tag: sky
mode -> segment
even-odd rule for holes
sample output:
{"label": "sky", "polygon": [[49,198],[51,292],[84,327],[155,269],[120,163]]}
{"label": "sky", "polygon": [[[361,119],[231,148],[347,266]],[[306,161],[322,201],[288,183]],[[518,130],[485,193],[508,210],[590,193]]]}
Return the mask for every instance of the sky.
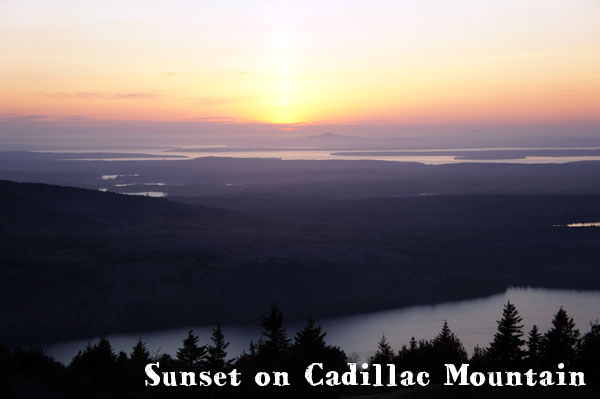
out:
{"label": "sky", "polygon": [[313,126],[408,126],[415,129],[476,126],[481,129],[503,126],[561,126],[600,132],[600,93],[600,0],[484,0],[258,1],[0,0],[0,128],[7,134],[35,121],[67,126],[106,123],[204,123],[246,126],[271,125],[282,127]]}

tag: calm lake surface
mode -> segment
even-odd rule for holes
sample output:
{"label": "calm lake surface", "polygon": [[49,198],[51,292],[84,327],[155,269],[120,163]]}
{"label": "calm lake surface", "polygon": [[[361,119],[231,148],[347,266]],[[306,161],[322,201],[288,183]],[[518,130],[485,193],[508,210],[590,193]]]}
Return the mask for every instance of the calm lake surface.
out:
{"label": "calm lake surface", "polygon": [[[317,320],[327,332],[326,342],[341,347],[348,355],[355,353],[364,361],[376,351],[376,344],[384,333],[395,349],[407,344],[411,337],[430,339],[438,333],[444,320],[448,321],[450,327],[462,341],[467,351],[472,352],[475,345],[485,346],[491,341],[502,313],[503,305],[509,300],[515,304],[523,319],[526,333],[535,323],[543,333],[550,328],[552,318],[562,305],[573,319],[582,333],[589,331],[589,322],[600,320],[600,291],[582,291],[533,288],[510,288],[504,293],[482,298],[433,305],[409,307],[377,312]],[[139,338],[146,342],[152,353],[167,353],[174,355],[190,327],[199,336],[202,343],[209,343],[212,326],[192,326],[184,328],[113,335],[107,336],[116,351],[124,351],[128,353]],[[260,327],[252,325],[224,325],[224,331],[227,339],[231,344],[228,350],[232,357],[247,349],[251,340],[256,341],[260,336]],[[59,361],[67,364],[77,352],[96,338],[64,342],[46,346],[47,351]],[[286,324],[290,338],[303,325],[304,321],[292,321]]]}

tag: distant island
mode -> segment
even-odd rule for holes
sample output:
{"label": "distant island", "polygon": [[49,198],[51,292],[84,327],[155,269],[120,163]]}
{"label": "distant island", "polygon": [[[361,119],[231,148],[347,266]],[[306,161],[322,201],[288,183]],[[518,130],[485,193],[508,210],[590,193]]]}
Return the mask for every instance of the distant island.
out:
{"label": "distant island", "polygon": [[402,151],[398,150],[380,151],[352,151],[334,152],[330,155],[337,156],[366,156],[371,157],[414,156],[452,156],[456,159],[467,160],[505,160],[524,159],[528,157],[563,157],[600,156],[600,149],[561,148],[553,149],[541,149],[534,148],[530,149],[495,149],[491,150],[487,149],[457,150],[406,150]]}

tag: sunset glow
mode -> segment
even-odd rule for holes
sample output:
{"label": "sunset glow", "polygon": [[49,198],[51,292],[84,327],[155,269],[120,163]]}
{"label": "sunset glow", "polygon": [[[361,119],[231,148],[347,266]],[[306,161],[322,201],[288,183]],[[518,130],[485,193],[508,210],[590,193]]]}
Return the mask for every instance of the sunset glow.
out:
{"label": "sunset glow", "polygon": [[74,116],[105,120],[148,120],[167,121],[198,120],[278,123],[448,123],[478,121],[548,121],[599,120],[600,108],[600,2],[594,0],[470,1],[340,1],[324,2],[259,1],[255,2],[153,1],[40,1],[7,0],[0,2],[0,108],[3,115],[27,115]]}

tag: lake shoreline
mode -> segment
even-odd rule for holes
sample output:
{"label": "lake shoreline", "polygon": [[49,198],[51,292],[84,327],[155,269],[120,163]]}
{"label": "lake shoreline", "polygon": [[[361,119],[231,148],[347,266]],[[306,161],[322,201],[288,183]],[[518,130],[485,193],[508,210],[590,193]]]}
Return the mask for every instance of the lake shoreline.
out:
{"label": "lake shoreline", "polygon": [[[591,322],[600,317],[598,312],[582,325],[581,309],[569,309],[571,302],[585,305],[591,302],[592,309],[595,303],[600,305],[600,290],[583,290],[549,289],[535,287],[511,287],[502,292],[481,297],[430,304],[423,304],[349,315],[338,315],[318,318],[316,323],[323,326],[324,331],[328,332],[328,342],[339,346],[349,354],[355,352],[364,358],[369,351],[351,346],[370,344],[374,352],[377,339],[383,334],[399,347],[403,344],[408,344],[408,337],[404,331],[400,339],[391,329],[423,331],[416,339],[431,339],[437,332],[446,319],[459,338],[464,341],[468,353],[473,350],[473,337],[463,331],[465,322],[469,319],[477,319],[473,313],[473,307],[486,309],[482,318],[491,319],[482,324],[492,335],[495,328],[495,320],[500,318],[503,304],[508,298],[523,308],[524,322],[528,325],[532,324],[530,312],[536,317],[540,310],[531,311],[530,307],[536,308],[545,303],[552,302],[546,312],[544,320],[536,321],[536,324],[549,323],[551,319],[550,315],[562,306],[568,311],[574,313],[579,322],[578,327],[583,333],[588,327],[587,322]],[[168,353],[173,352],[173,345],[180,345],[176,337],[185,335],[187,330],[192,329],[201,337],[207,338],[216,323],[203,323],[141,331],[124,331],[90,337],[70,339],[42,345],[52,355],[57,355],[57,360],[65,360],[70,356],[64,354],[78,347],[83,348],[87,343],[96,341],[100,336],[106,336],[118,350],[127,350],[140,338],[145,341],[149,340],[149,346]],[[226,322],[222,325],[226,333],[226,338],[232,342],[232,355],[236,356],[249,345],[250,341],[258,339],[261,333],[257,322]],[[288,336],[292,337],[305,321],[297,319],[285,319],[285,325],[288,329]],[[389,319],[403,317],[413,321],[407,325],[399,320],[397,328],[394,321],[390,326]],[[465,320],[457,311],[461,309],[468,309]],[[473,328],[482,328],[477,323],[464,331],[473,333]],[[361,336],[366,329],[371,331],[369,339]],[[422,324],[427,317],[436,319],[427,322],[427,329]]]}

